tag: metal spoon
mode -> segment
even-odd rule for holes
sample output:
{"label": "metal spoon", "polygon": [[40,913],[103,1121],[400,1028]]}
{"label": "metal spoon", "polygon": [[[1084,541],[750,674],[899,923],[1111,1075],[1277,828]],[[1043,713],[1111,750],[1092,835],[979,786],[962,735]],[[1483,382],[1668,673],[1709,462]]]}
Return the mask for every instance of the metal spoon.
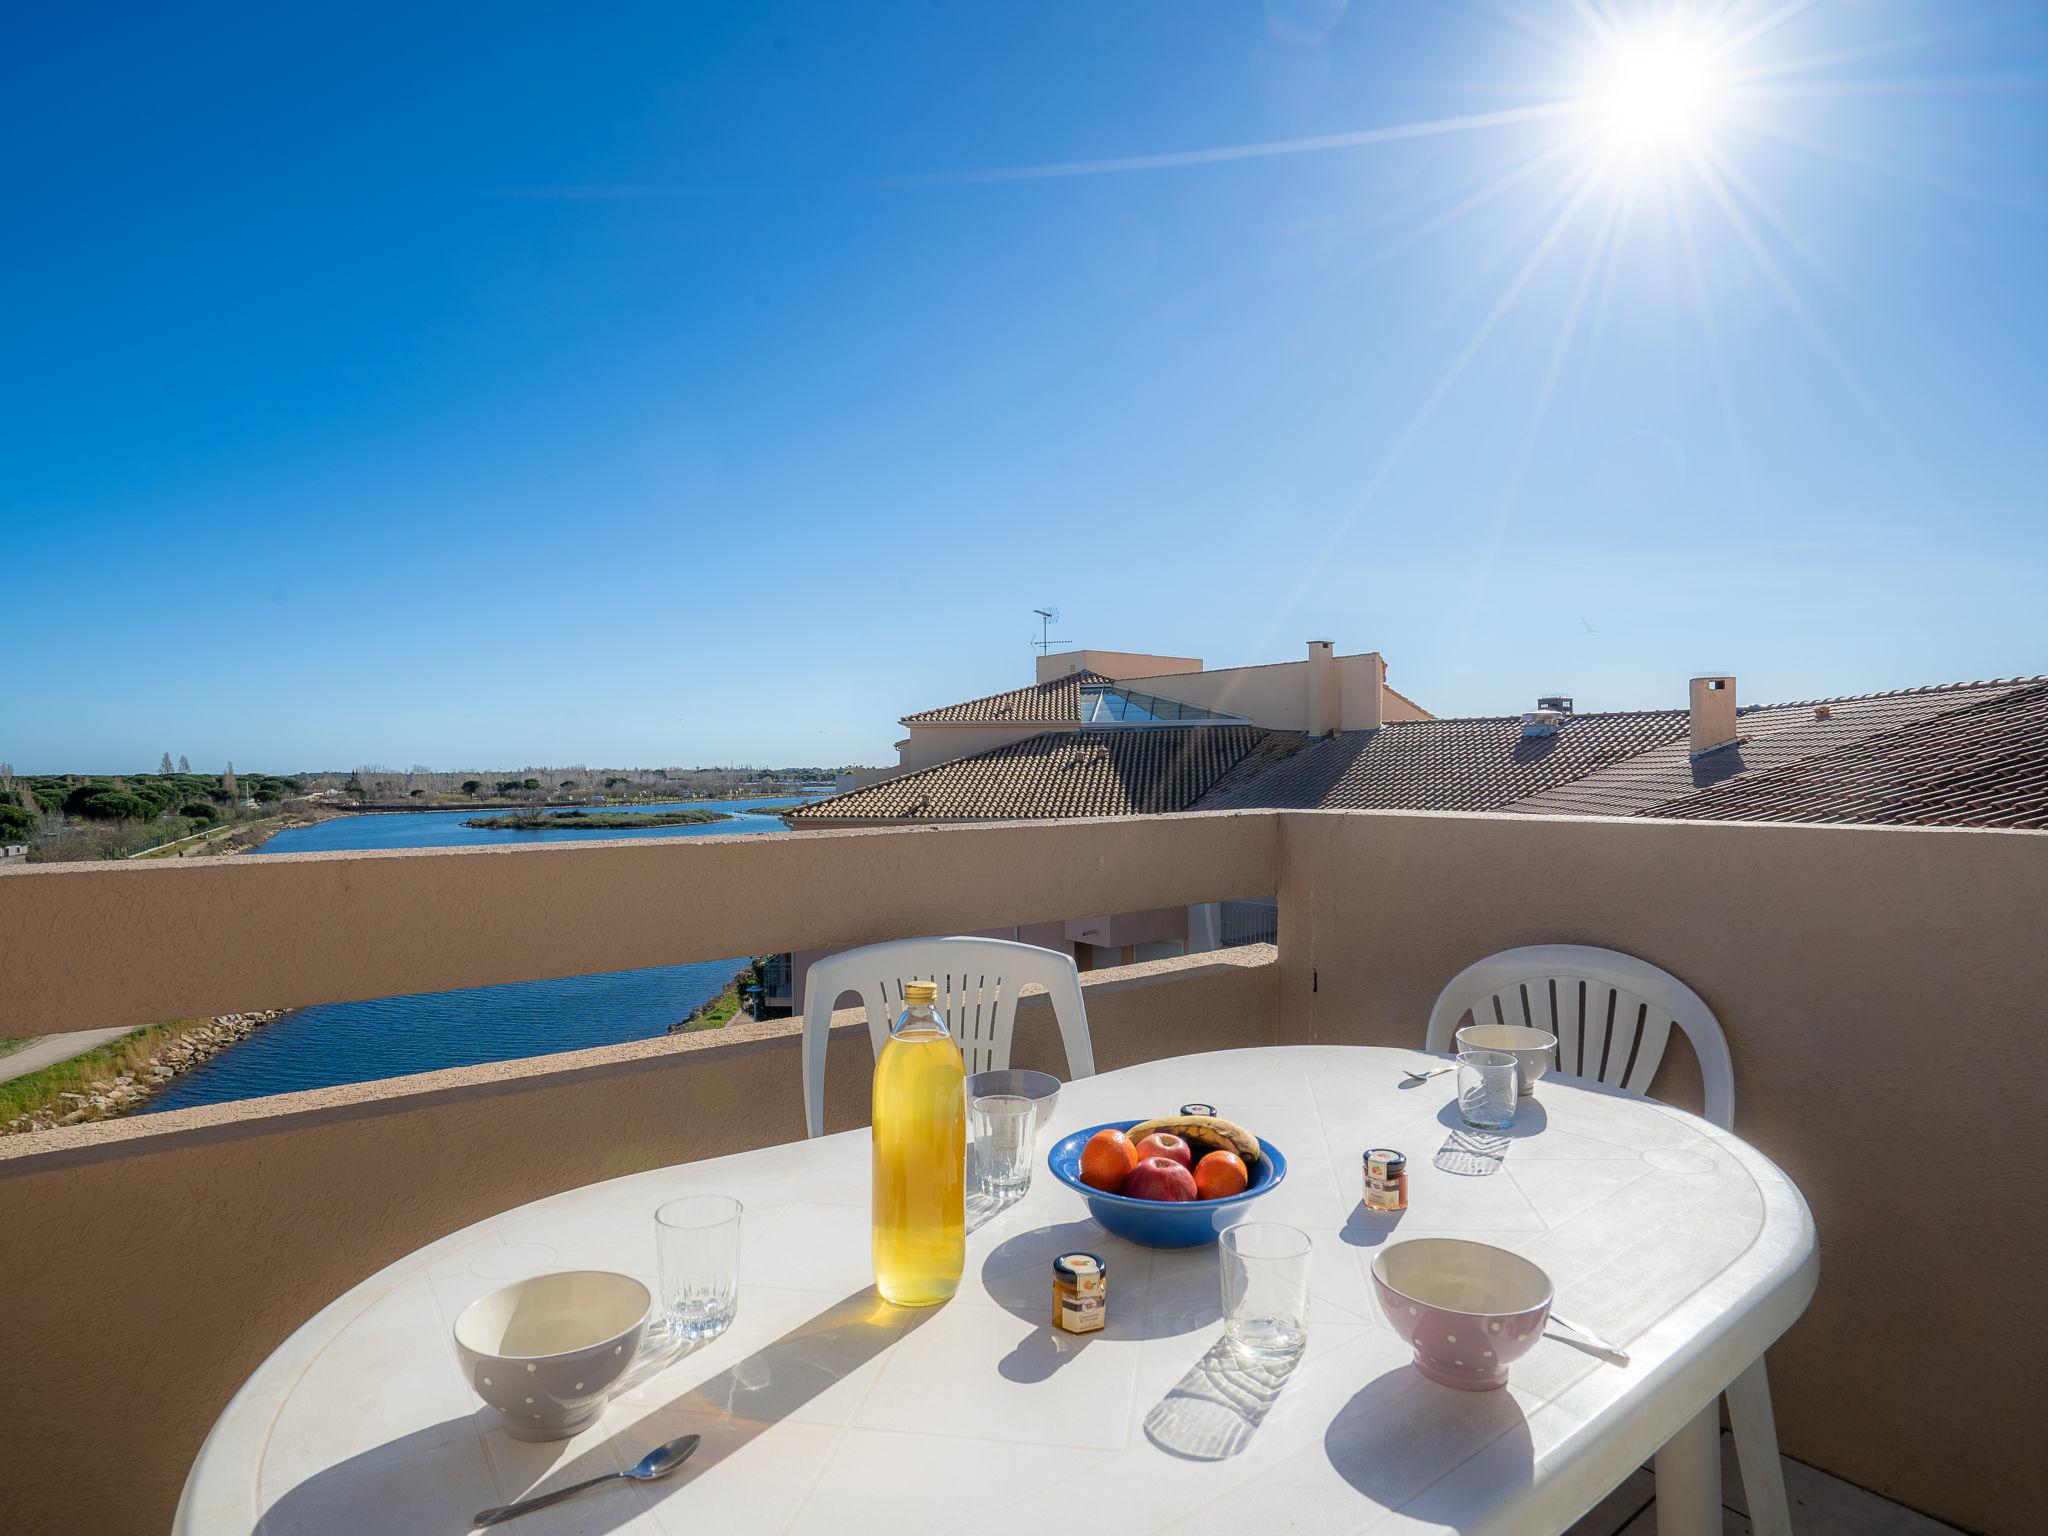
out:
{"label": "metal spoon", "polygon": [[1403,1069],[1404,1075],[1409,1081],[1418,1083],[1427,1081],[1435,1076],[1455,1070],[1455,1065],[1446,1065],[1423,1072],[1417,1072]]}
{"label": "metal spoon", "polygon": [[1576,1335],[1579,1339],[1622,1364],[1628,1364],[1630,1359],[1626,1351],[1592,1330],[1562,1317],[1551,1311],[1548,1321]]}
{"label": "metal spoon", "polygon": [[689,1434],[655,1448],[629,1469],[610,1473],[506,1505],[483,1510],[472,1518],[475,1528],[496,1525],[528,1512],[550,1505],[599,1485],[617,1480],[655,1481],[671,1473],[697,1449],[701,1436]]}

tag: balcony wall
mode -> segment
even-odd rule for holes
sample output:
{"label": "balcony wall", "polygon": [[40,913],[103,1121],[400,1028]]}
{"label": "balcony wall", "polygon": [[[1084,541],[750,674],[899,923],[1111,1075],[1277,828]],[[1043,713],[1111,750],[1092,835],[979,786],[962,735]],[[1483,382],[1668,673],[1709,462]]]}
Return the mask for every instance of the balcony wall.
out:
{"label": "balcony wall", "polygon": [[[802,1137],[798,1024],[786,1020],[615,1047],[0,1138],[0,1314],[8,1343],[0,1393],[1,1527],[55,1533],[166,1530],[189,1462],[234,1389],[290,1331],[342,1290],[429,1240],[517,1204],[604,1178]],[[817,834],[471,851],[36,868],[0,881],[0,926],[9,959],[0,1035],[420,991],[1038,920],[1111,906],[1195,900],[1229,889],[1275,890],[1272,825],[1252,816],[1194,830],[1125,822],[1062,829],[964,828],[933,834]],[[1083,981],[1098,1067],[1275,1039],[1275,951],[1266,947],[1092,973]],[[861,1014],[839,1015],[828,1060],[828,1129],[864,1124],[871,1053]],[[1049,1006],[1028,997],[1019,1013],[1016,1064],[1066,1071]],[[124,1448],[120,1476],[106,1475],[106,1447]]]}
{"label": "balcony wall", "polygon": [[[2036,1415],[2022,1367],[2037,1345],[2005,1293],[2048,1267],[2038,1170],[2043,1117],[2030,1068],[2048,982],[2048,835],[1361,813],[1298,813],[856,833],[0,872],[0,927],[11,961],[0,1035],[462,986],[1275,893],[1282,947],[1091,974],[1085,981],[1101,1065],[1263,1039],[1416,1044],[1440,985],[1475,957],[1520,943],[1584,941],[1638,953],[1689,980],[1721,1017],[1736,1062],[1736,1129],[1785,1166],[1811,1201],[1824,1250],[1816,1302],[1770,1357],[1784,1444],[1792,1454],[1967,1528],[2029,1531],[2037,1506],[2025,1483]],[[0,1142],[0,1228],[11,1239],[0,1303],[12,1343],[0,1464],[11,1520],[46,1531],[161,1529],[198,1438],[252,1364],[321,1303],[396,1254],[480,1216],[586,1180],[794,1137],[802,1128],[793,1032],[787,1023],[105,1124]],[[860,1119],[867,1055],[852,1024],[835,1050],[829,1112],[835,1126]],[[1656,1091],[1696,1105],[1697,1068],[1675,1048]],[[1058,1070],[1056,1037],[1033,1009],[1019,1051]],[[141,1454],[120,1479],[106,1478],[99,1449],[117,1438]]]}
{"label": "balcony wall", "polygon": [[[1785,1169],[1809,1200],[1821,1241],[1820,1285],[1810,1310],[1769,1356],[1781,1441],[1788,1454],[1968,1529],[2016,1533],[2040,1529],[2039,1497],[2028,1473],[2038,1459],[2040,1417],[2023,1359],[2040,1355],[2038,1331],[2014,1310],[2013,1289],[2048,1273],[2041,1162],[2045,1115],[2037,1060],[2048,1001],[2048,837],[2040,833],[1367,813],[1289,815],[1282,834],[1281,1027],[1288,1040],[1416,1044],[1439,987],[1472,960],[1514,945],[1570,941],[1631,951],[1674,972],[1703,995],[1727,1033],[1736,1076],[1735,1129]],[[1686,1051],[1659,1078],[1656,1095],[1697,1108],[1697,1066]]]}

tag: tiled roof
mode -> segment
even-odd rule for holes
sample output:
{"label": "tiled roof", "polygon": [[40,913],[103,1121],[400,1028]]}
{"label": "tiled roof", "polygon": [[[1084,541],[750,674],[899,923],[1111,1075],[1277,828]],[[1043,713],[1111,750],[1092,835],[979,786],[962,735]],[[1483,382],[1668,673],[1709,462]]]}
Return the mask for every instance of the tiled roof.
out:
{"label": "tiled roof", "polygon": [[1044,819],[1183,811],[1247,757],[1276,751],[1269,738],[1287,735],[1244,724],[1047,732],[784,812],[790,825],[848,821],[948,821],[1002,819]]}
{"label": "tiled roof", "polygon": [[1204,797],[1195,809],[1282,808],[1493,810],[1686,735],[1688,715],[1684,710],[1579,715],[1551,737],[1522,737],[1520,716],[1390,722],[1374,732],[1345,732],[1309,745],[1266,773],[1234,781]]}
{"label": "tiled roof", "polygon": [[[1507,805],[1502,809],[1527,814],[1634,815],[1745,774],[1762,772],[1951,711],[1971,702],[2009,694],[2014,683],[1961,684],[1794,704],[1750,707],[1737,714],[1741,743],[1691,759],[1687,734],[1642,754]],[[1829,710],[1826,718],[1815,718],[1818,707]]]}
{"label": "tiled roof", "polygon": [[1083,685],[1107,684],[1112,680],[1091,671],[1078,671],[1047,682],[917,713],[903,718],[901,723],[912,726],[935,724],[1070,724],[1080,720],[1080,692]]}
{"label": "tiled roof", "polygon": [[2048,682],[2030,687],[2000,689],[1958,706],[1954,693],[1945,701],[1956,707],[1767,770],[1755,771],[1635,813],[1659,817],[1786,822],[1840,822],[1943,826],[2048,828]]}

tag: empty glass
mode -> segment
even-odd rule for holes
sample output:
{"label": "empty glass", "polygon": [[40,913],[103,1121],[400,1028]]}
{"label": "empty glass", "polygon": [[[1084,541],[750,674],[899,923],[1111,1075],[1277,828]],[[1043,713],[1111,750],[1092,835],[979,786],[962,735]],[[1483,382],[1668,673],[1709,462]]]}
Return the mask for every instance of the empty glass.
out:
{"label": "empty glass", "polygon": [[1017,1198],[1029,1190],[1034,1156],[1035,1106],[1031,1099],[1016,1095],[990,1095],[974,1098],[969,1119],[981,1191],[1001,1199]]}
{"label": "empty glass", "polygon": [[742,1204],[726,1196],[700,1195],[673,1199],[656,1210],[661,1308],[670,1331],[677,1339],[693,1342],[711,1339],[727,1330],[736,1314]]}
{"label": "empty glass", "polygon": [[1286,1225],[1254,1222],[1230,1227],[1221,1234],[1219,1242],[1225,1340],[1243,1357],[1264,1362],[1290,1360],[1305,1347],[1311,1246],[1308,1234]]}
{"label": "empty glass", "polygon": [[1480,1129],[1501,1129],[1513,1123],[1518,1093],[1516,1057],[1506,1051],[1474,1050],[1458,1054],[1458,1098],[1460,1114],[1467,1126]]}

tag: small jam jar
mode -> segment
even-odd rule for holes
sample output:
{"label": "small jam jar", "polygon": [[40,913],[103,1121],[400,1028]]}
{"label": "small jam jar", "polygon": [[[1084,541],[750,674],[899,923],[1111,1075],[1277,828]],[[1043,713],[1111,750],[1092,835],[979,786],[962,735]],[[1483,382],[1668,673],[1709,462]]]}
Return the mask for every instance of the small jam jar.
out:
{"label": "small jam jar", "polygon": [[1405,1155],[1392,1149],[1375,1148],[1364,1153],[1364,1205],[1369,1210],[1392,1212],[1405,1211],[1408,1203],[1408,1184]]}
{"label": "small jam jar", "polygon": [[1083,1251],[1059,1255],[1053,1262],[1053,1326],[1072,1334],[1102,1330],[1106,1322],[1106,1264],[1100,1256]]}

